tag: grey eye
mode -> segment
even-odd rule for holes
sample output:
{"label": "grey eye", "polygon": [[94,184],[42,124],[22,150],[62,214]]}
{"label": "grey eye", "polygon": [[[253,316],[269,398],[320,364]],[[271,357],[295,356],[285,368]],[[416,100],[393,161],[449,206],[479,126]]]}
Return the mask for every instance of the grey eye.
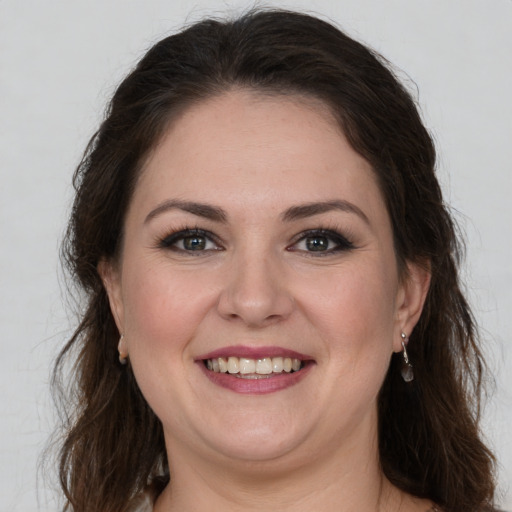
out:
{"label": "grey eye", "polygon": [[308,251],[325,251],[330,249],[334,245],[328,237],[324,236],[312,236],[305,238],[304,242],[306,247]]}
{"label": "grey eye", "polygon": [[288,248],[288,250],[297,251],[304,253],[316,253],[319,255],[325,255],[332,254],[353,249],[354,245],[344,236],[334,231],[321,229],[317,230],[311,230],[304,233],[298,241]]}
{"label": "grey eye", "polygon": [[185,253],[198,252],[203,252],[216,250],[220,250],[220,246],[214,241],[213,236],[208,233],[201,230],[195,230],[185,229],[169,235],[162,240],[159,245],[163,248]]}
{"label": "grey eye", "polygon": [[183,249],[191,251],[197,251],[204,250],[207,246],[207,238],[203,236],[197,235],[185,237],[182,240]]}

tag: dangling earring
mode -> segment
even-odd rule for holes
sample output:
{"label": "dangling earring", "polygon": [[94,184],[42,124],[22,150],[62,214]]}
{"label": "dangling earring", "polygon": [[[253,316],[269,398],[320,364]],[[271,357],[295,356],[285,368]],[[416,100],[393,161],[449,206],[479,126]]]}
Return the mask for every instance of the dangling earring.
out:
{"label": "dangling earring", "polygon": [[124,335],[122,334],[121,334],[118,345],[119,358],[119,362],[123,365],[126,365],[127,363],[128,354],[125,347]]}
{"label": "dangling earring", "polygon": [[402,377],[405,382],[410,382],[414,380],[414,376],[413,367],[409,360],[406,347],[409,341],[409,339],[403,331],[401,334],[403,351],[402,352],[403,360],[401,372]]}

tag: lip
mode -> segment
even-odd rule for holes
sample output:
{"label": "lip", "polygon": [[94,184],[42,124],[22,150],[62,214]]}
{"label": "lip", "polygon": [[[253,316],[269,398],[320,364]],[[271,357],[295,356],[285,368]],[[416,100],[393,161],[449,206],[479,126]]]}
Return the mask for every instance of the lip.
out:
{"label": "lip", "polygon": [[[201,355],[194,360],[201,370],[210,381],[219,386],[237,393],[258,395],[280,391],[295,385],[304,379],[315,365],[315,361],[311,356],[286,348],[275,346],[260,346],[256,347],[241,345],[224,347]],[[287,357],[299,359],[305,363],[304,367],[298,371],[290,373],[272,374],[268,378],[252,379],[238,378],[228,373],[219,373],[208,370],[203,362],[208,359],[227,358],[231,356],[252,359],[261,359],[267,357]]]}
{"label": "lip", "polygon": [[222,357],[226,358],[232,356],[241,358],[256,359],[260,359],[266,357],[287,357],[300,359],[304,361],[310,361],[314,359],[311,356],[288,349],[275,346],[263,346],[253,347],[240,345],[234,346],[224,347],[200,356],[196,358],[196,362]]}
{"label": "lip", "polygon": [[[301,370],[291,373],[283,373],[259,379],[248,379],[238,378],[228,373],[219,373],[208,370],[201,359],[196,361],[201,370],[210,381],[219,386],[237,393],[258,395],[271,393],[283,390],[295,385],[304,379],[309,373],[315,365],[314,361],[308,360],[305,365]],[[213,356],[216,357],[224,357],[222,356]],[[210,356],[205,359],[210,359]]]}

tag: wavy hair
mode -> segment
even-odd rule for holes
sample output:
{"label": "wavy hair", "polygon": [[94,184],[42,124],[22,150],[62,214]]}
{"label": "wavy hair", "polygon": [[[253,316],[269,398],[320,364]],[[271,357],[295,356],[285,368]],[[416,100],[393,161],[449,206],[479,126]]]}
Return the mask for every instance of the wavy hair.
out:
{"label": "wavy hair", "polygon": [[[461,290],[458,270],[461,250],[453,220],[444,202],[435,172],[436,156],[432,139],[423,124],[414,101],[383,58],[323,20],[304,14],[279,10],[256,10],[228,22],[208,18],[156,43],[117,88],[99,130],[94,134],[74,175],[75,199],[63,248],[63,258],[71,277],[82,292],[83,309],[78,327],[61,352],[54,373],[56,387],[73,381],[72,390],[64,403],[66,427],[60,453],[60,480],[66,502],[63,509],[78,512],[119,512],[125,509],[130,498],[152,485],[157,493],[169,479],[162,427],[139,390],[130,366],[120,366],[116,347],[119,336],[97,268],[101,260],[118,258],[123,236],[123,222],[142,164],[168,127],[188,106],[237,87],[277,95],[304,95],[318,99],[331,109],[351,146],[371,164],[378,180],[392,222],[397,260],[403,271],[407,261],[429,266],[432,276],[424,311],[411,337],[408,352],[414,363],[416,380],[406,385],[399,376],[400,357],[394,354],[379,397],[379,446],[382,471],[395,486],[416,496],[433,500],[447,512],[477,512],[492,506],[494,490],[494,457],[481,440],[478,426],[484,367],[474,318]],[[72,376],[63,371],[67,360],[73,360]]]}

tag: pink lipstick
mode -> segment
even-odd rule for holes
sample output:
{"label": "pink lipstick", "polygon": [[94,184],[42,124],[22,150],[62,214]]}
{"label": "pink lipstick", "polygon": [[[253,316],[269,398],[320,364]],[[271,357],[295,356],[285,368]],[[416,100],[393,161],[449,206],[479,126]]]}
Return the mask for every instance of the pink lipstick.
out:
{"label": "pink lipstick", "polygon": [[294,385],[307,376],[315,363],[310,356],[280,347],[263,347],[233,346],[216,350],[203,355],[196,360],[203,373],[215,384],[239,393],[252,394],[263,394],[281,390]]}
{"label": "pink lipstick", "polygon": [[200,356],[196,358],[197,361],[217,358],[222,357],[227,358],[231,356],[253,359],[259,359],[267,357],[285,357],[296,358],[304,361],[308,361],[313,359],[312,357],[289,349],[273,346],[252,347],[248,346],[237,345],[237,346],[224,347]]}

